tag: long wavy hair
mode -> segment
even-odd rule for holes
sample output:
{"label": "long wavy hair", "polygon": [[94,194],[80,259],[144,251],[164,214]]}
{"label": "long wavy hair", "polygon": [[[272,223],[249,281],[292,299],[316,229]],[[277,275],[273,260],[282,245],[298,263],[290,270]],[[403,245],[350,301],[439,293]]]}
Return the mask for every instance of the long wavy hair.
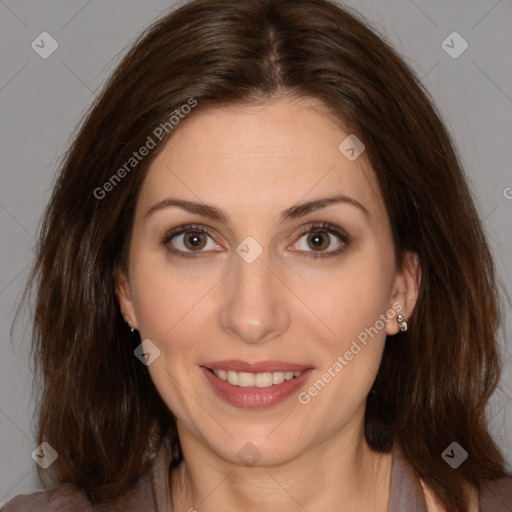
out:
{"label": "long wavy hair", "polygon": [[[114,502],[130,490],[148,469],[164,435],[171,435],[178,464],[182,457],[174,419],[153,384],[146,367],[132,353],[141,341],[137,332],[131,334],[121,315],[114,291],[115,270],[125,265],[137,196],[149,167],[172,133],[183,123],[203,109],[265,101],[287,95],[322,100],[330,118],[362,140],[388,211],[398,264],[409,249],[419,255],[422,276],[418,302],[406,335],[386,340],[382,363],[367,401],[364,435],[374,450],[386,453],[398,442],[408,462],[450,512],[467,510],[466,484],[480,488],[483,481],[505,475],[503,457],[488,431],[485,407],[500,377],[500,358],[496,330],[500,320],[495,269],[482,227],[454,145],[426,89],[383,36],[356,13],[327,0],[194,0],[161,17],[138,38],[116,69],[87,113],[64,159],[41,224],[37,255],[27,288],[34,307],[32,354],[42,388],[37,406],[38,442],[47,441],[60,455],[48,470],[54,482],[76,484],[98,503]],[[442,451],[455,439],[470,455],[455,472],[441,457]],[[155,143],[146,156],[134,159],[134,152],[149,144],[148,137]]]}

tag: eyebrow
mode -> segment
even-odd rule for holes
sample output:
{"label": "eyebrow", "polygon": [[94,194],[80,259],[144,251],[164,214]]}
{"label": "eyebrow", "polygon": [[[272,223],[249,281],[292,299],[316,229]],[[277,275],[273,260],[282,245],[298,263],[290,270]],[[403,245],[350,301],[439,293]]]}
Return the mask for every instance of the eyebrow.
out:
{"label": "eyebrow", "polygon": [[[278,223],[281,223],[286,220],[293,220],[301,217],[334,204],[346,204],[354,206],[368,216],[369,212],[360,202],[350,197],[343,195],[337,195],[320,198],[295,205],[281,212]],[[230,218],[226,211],[214,206],[199,202],[173,198],[166,198],[156,203],[146,212],[145,216],[148,217],[161,210],[170,207],[179,207],[188,211],[228,225],[230,224]]]}

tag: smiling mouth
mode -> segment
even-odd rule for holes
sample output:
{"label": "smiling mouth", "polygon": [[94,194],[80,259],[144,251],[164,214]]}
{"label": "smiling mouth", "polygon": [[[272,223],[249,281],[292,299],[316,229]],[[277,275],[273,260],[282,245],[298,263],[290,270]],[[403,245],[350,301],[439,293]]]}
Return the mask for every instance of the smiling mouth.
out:
{"label": "smiling mouth", "polygon": [[279,385],[286,381],[299,377],[303,373],[302,371],[292,372],[285,372],[281,371],[256,373],[240,372],[229,370],[208,368],[209,371],[222,381],[226,381],[233,386],[245,387],[268,388]]}

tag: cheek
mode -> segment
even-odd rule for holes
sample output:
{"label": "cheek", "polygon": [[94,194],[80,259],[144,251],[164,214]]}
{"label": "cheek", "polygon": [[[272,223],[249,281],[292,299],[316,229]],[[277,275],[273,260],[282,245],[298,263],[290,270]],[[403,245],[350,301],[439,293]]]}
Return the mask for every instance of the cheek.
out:
{"label": "cheek", "polygon": [[202,336],[206,333],[198,323],[199,319],[203,320],[212,316],[204,309],[210,307],[212,300],[208,293],[216,281],[211,278],[197,279],[164,269],[147,261],[134,272],[132,283],[134,302],[141,339],[150,339],[160,350],[159,356],[148,367],[152,381],[169,408],[182,419],[197,414],[194,410],[195,400],[190,400],[191,382],[196,382],[198,378],[197,358]]}
{"label": "cheek", "polygon": [[[344,267],[332,275],[330,280],[322,282],[313,292],[309,288],[309,295],[304,302],[314,305],[314,311],[328,329],[315,330],[311,322],[309,326],[314,342],[310,347],[310,354],[314,350],[318,355],[320,363],[311,386],[303,390],[301,403],[310,406],[312,410],[327,423],[338,423],[346,421],[364,402],[378,371],[386,337],[386,321],[391,318],[394,312],[390,308],[391,283],[393,259],[387,259],[382,252],[375,251],[358,255],[347,261]],[[306,287],[300,293],[307,294]]]}
{"label": "cheek", "polygon": [[[367,330],[376,326],[379,331],[385,332],[385,326],[380,319],[380,315],[385,314],[390,307],[390,300],[392,288],[392,260],[380,256],[378,251],[367,251],[355,254],[336,269],[329,273],[310,275],[303,274],[303,278],[296,282],[297,295],[303,298],[304,303],[308,305],[323,325],[322,332],[326,333],[325,342],[331,345],[332,349],[341,349]],[[315,282],[315,286],[310,285]]]}
{"label": "cheek", "polygon": [[193,263],[186,267],[173,268],[172,264],[161,252],[142,252],[133,258],[133,268],[131,276],[133,299],[137,317],[137,321],[141,335],[163,342],[174,332],[179,325],[187,321],[191,313],[198,314],[208,301],[208,292],[215,283],[217,276],[210,274],[200,275],[195,271]]}
{"label": "cheek", "polygon": [[336,428],[350,420],[363,405],[374,381],[379,368],[386,337],[386,322],[381,317],[389,312],[387,288],[383,285],[380,290],[375,286],[374,275],[368,275],[357,278],[347,278],[342,285],[338,285],[335,293],[331,292],[328,299],[316,298],[320,313],[333,332],[321,337],[311,329],[316,336],[309,349],[309,353],[317,353],[319,362],[314,378],[299,396],[299,403],[304,405],[309,414],[315,417],[328,428]]}

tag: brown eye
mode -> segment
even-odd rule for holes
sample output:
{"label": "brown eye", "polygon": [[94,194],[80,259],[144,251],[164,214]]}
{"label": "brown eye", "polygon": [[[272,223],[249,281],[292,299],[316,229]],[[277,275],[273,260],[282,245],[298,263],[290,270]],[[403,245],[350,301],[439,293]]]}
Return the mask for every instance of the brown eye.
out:
{"label": "brown eye", "polygon": [[300,237],[296,243],[294,249],[302,253],[307,257],[318,258],[328,257],[337,255],[344,251],[348,246],[351,240],[349,235],[330,223],[321,223],[307,226],[301,231]]}
{"label": "brown eye", "polygon": [[327,249],[331,243],[329,237],[326,233],[321,231],[311,232],[307,238],[307,242],[315,251],[319,251]]}
{"label": "brown eye", "polygon": [[204,233],[197,231],[188,231],[184,233],[183,243],[188,250],[203,249],[206,242],[206,237]]}
{"label": "brown eye", "polygon": [[164,246],[174,255],[186,257],[193,257],[201,255],[212,250],[217,251],[221,249],[219,245],[213,241],[213,236],[211,232],[204,227],[196,225],[186,225],[174,229],[164,235],[161,241]]}

